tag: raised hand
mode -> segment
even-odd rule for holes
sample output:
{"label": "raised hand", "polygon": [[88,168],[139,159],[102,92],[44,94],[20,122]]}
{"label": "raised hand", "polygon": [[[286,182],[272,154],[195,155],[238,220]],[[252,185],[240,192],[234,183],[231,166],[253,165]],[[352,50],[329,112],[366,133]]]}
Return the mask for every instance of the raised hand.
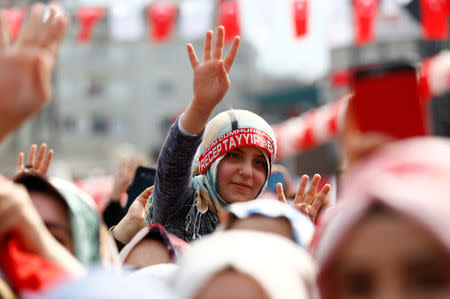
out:
{"label": "raised hand", "polygon": [[68,25],[68,18],[58,6],[51,4],[48,18],[44,19],[45,11],[45,6],[39,3],[33,5],[28,18],[15,44],[11,45],[5,16],[0,13],[0,83],[2,90],[0,97],[0,133],[0,140],[27,119],[41,110],[48,102],[51,96],[51,79],[58,52]]}
{"label": "raised hand", "polygon": [[50,165],[53,158],[54,152],[51,148],[47,153],[47,145],[43,142],[40,147],[36,158],[37,145],[33,144],[30,148],[27,159],[24,165],[24,152],[19,153],[18,158],[18,163],[17,168],[16,175],[25,172],[31,172],[42,176],[46,176]]}
{"label": "raised hand", "polygon": [[194,93],[196,104],[202,107],[208,108],[212,110],[224,97],[230,85],[230,81],[228,75],[237,53],[240,41],[239,37],[235,37],[231,49],[225,59],[222,59],[223,53],[225,30],[222,25],[217,28],[217,34],[213,52],[211,54],[213,34],[212,31],[207,31],[204,45],[202,63],[198,60],[192,44],[188,44],[187,48],[190,60],[194,73]]}
{"label": "raised hand", "polygon": [[144,190],[134,201],[131,205],[126,215],[113,230],[113,235],[115,239],[123,243],[123,244],[127,244],[139,230],[146,226],[145,218],[146,206],[147,201],[153,191],[153,185]]}
{"label": "raised hand", "polygon": [[[306,189],[309,178],[307,175],[303,175],[298,189],[294,199],[293,206],[295,208],[306,215],[310,218],[312,222],[315,222],[318,213],[320,209],[325,203],[326,197],[330,190],[331,190],[331,186],[328,184],[324,185],[320,192],[316,192],[321,179],[320,175],[315,174],[312,181],[308,191]],[[277,187],[277,196],[278,200],[284,203],[287,203],[284,194],[282,184],[278,182]]]}
{"label": "raised hand", "polygon": [[222,59],[223,53],[225,30],[223,26],[217,27],[217,35],[213,50],[212,43],[213,35],[212,31],[207,31],[204,45],[202,61],[198,59],[192,44],[187,44],[187,49],[189,57],[194,73],[194,81],[193,85],[194,93],[194,97],[185,112],[183,118],[183,127],[192,133],[197,133],[201,131],[210,115],[215,107],[224,97],[230,85],[229,73],[237,54],[240,42],[240,38],[236,36],[233,41],[229,52],[224,59]]}
{"label": "raised hand", "polygon": [[128,159],[122,158],[120,162],[119,170],[117,172],[114,177],[114,183],[112,191],[110,198],[116,201],[120,201],[122,192],[132,181],[135,173],[138,166],[144,163],[142,160],[134,158],[127,162]]}

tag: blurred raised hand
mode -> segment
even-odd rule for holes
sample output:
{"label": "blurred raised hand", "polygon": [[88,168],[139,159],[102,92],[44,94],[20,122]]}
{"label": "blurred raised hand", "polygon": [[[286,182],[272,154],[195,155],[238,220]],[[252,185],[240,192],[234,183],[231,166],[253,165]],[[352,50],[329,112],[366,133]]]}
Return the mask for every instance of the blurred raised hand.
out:
{"label": "blurred raised hand", "polygon": [[4,14],[0,13],[0,84],[2,91],[0,95],[0,140],[19,126],[26,120],[43,109],[50,99],[52,91],[51,80],[60,47],[69,23],[67,16],[57,4],[52,4],[48,6],[38,3],[31,6],[28,19],[23,25],[22,30],[17,39],[16,43],[12,44],[9,35],[8,26]]}
{"label": "blurred raised hand", "polygon": [[29,172],[41,175],[42,176],[46,176],[50,165],[53,158],[54,153],[53,149],[47,150],[47,145],[43,142],[40,147],[36,158],[37,145],[35,144],[31,145],[25,164],[24,163],[24,153],[20,152],[18,156],[18,161],[16,175],[17,175],[23,172]]}

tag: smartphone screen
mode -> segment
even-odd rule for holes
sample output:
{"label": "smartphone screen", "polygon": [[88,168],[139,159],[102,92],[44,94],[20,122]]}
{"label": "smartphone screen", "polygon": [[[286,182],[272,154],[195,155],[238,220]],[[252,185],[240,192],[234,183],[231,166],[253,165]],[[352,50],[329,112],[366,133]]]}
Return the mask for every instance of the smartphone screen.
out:
{"label": "smartphone screen", "polygon": [[142,166],[139,166],[136,171],[133,181],[127,189],[128,199],[125,208],[127,211],[131,205],[136,198],[138,196],[147,188],[153,185],[155,180],[156,170],[155,168],[150,168]]}
{"label": "smartphone screen", "polygon": [[400,62],[396,62],[362,69],[355,72],[353,79],[354,99],[350,102],[355,113],[354,117],[359,127],[362,132],[380,132],[399,139],[417,136],[427,135],[427,127],[425,117],[425,110],[420,100],[417,75],[414,67],[406,63]]}

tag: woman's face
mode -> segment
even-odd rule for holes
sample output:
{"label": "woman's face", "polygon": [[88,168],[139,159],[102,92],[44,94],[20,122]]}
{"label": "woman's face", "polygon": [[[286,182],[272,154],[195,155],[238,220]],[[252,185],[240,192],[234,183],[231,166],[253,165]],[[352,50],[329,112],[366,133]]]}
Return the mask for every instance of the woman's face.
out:
{"label": "woman's face", "polygon": [[30,196],[35,207],[47,228],[56,240],[70,252],[74,255],[74,247],[69,214],[66,205],[58,199],[44,193],[38,192],[30,192]]}
{"label": "woman's face", "polygon": [[217,181],[219,193],[224,200],[230,203],[248,201],[254,199],[258,194],[266,179],[267,165],[266,159],[261,150],[253,146],[246,146],[237,148],[227,153],[223,159],[219,162],[217,173]]}
{"label": "woman's face", "polygon": [[269,297],[259,283],[255,279],[248,275],[230,269],[226,269],[216,274],[207,282],[194,298],[197,299],[204,299],[208,298],[221,299],[229,298],[240,299],[268,299]]}
{"label": "woman's face", "polygon": [[450,298],[450,254],[433,238],[419,227],[398,216],[387,214],[371,215],[370,217],[359,225],[354,232],[350,234],[343,247],[338,250],[337,257],[326,272],[330,274],[327,279],[326,294],[332,293],[334,298],[425,298],[429,299]]}
{"label": "woman's face", "polygon": [[149,239],[143,239],[133,248],[124,262],[125,264],[133,266],[139,269],[150,266],[165,263],[172,263],[167,247],[161,242],[157,240]]}

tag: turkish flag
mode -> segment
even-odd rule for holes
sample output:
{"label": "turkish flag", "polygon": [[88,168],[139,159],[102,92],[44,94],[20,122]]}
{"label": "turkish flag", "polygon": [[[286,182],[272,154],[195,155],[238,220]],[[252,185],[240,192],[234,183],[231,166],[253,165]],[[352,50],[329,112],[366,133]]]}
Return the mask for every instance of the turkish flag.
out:
{"label": "turkish flag", "polygon": [[77,41],[80,43],[84,43],[88,42],[91,38],[92,33],[93,29],[98,22],[104,16],[105,12],[105,8],[101,7],[82,7],[78,9],[76,15],[80,25],[80,30],[77,37]]}
{"label": "turkish flag", "polygon": [[224,26],[225,30],[225,42],[227,43],[231,42],[236,35],[240,35],[239,7],[237,1],[231,0],[223,0],[219,3],[218,10],[218,25]]}
{"label": "turkish flag", "polygon": [[379,4],[378,0],[353,0],[354,8],[355,41],[357,45],[364,45],[371,42],[375,38],[376,20]]}
{"label": "turkish flag", "polygon": [[150,39],[156,42],[163,42],[169,39],[173,32],[174,26],[176,20],[177,12],[177,7],[175,3],[169,2],[157,2],[150,5],[147,9],[147,13],[149,21],[150,29]]}
{"label": "turkish flag", "polygon": [[292,3],[293,5],[293,10],[294,22],[295,28],[294,26],[295,37],[299,38],[307,34],[308,30],[308,11],[309,7],[307,0],[296,0]]}
{"label": "turkish flag", "polygon": [[21,26],[25,17],[26,13],[26,10],[21,8],[16,8],[12,9],[6,9],[4,10],[4,14],[5,14],[8,26],[10,35],[14,41],[15,40],[16,40],[20,32]]}
{"label": "turkish flag", "polygon": [[423,34],[425,39],[432,40],[446,40],[448,37],[448,23],[447,19],[448,15],[448,6],[450,1],[446,0],[420,0],[421,19],[422,29]]}

